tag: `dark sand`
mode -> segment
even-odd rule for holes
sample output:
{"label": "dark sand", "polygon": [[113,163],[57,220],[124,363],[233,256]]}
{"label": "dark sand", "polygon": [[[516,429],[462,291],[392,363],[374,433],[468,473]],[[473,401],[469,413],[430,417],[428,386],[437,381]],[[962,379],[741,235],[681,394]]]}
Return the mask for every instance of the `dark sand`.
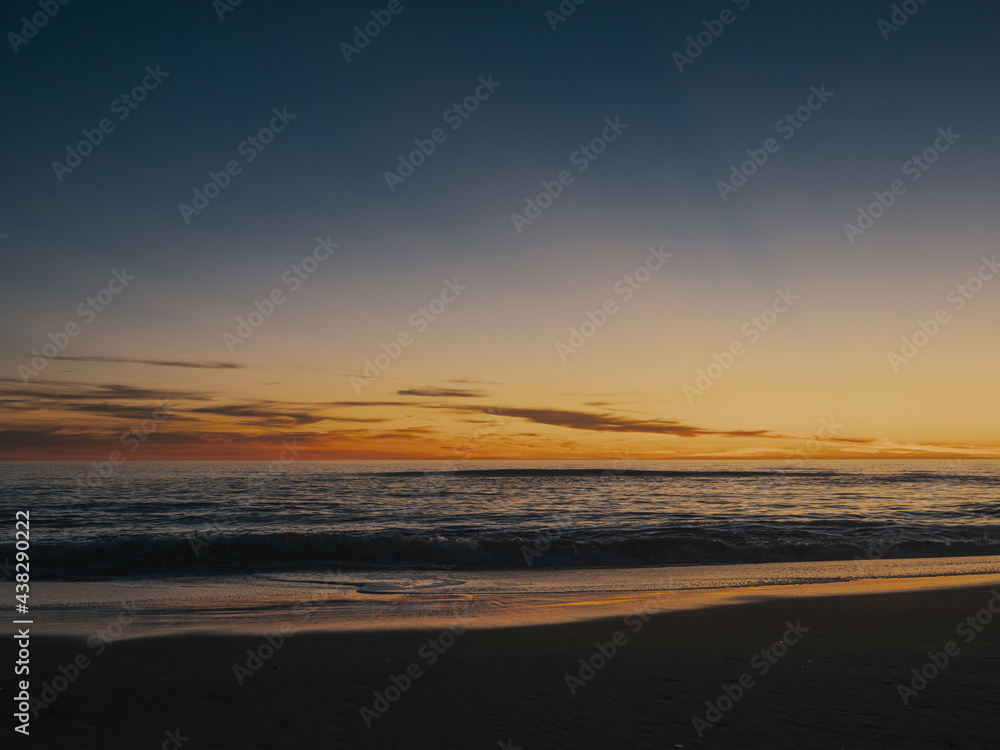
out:
{"label": "dark sand", "polygon": [[[165,732],[179,729],[185,748],[463,748],[673,748],[677,747],[830,748],[1000,748],[1000,614],[967,644],[955,628],[991,600],[989,587],[792,599],[658,614],[635,633],[619,617],[582,623],[466,632],[429,667],[419,648],[442,632],[303,633],[292,637],[241,687],[232,668],[263,642],[260,636],[184,636],[118,641],[98,658],[78,640],[34,638],[32,648],[33,694],[82,650],[92,663],[31,725],[30,741],[14,733],[11,747],[127,749],[173,747]],[[707,703],[748,671],[756,684],[699,740],[691,716],[704,716]],[[904,707],[896,686],[952,640],[962,651]],[[423,673],[369,730],[358,711],[415,661]],[[629,640],[573,697],[564,677],[620,629]],[[753,655],[782,637],[788,619],[810,629],[764,676],[750,661]]]}

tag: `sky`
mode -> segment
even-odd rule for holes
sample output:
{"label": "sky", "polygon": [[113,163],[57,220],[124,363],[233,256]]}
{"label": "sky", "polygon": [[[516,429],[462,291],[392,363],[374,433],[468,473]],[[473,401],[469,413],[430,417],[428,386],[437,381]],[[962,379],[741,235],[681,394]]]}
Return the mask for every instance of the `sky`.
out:
{"label": "sky", "polygon": [[0,220],[0,457],[24,459],[275,459],[285,450],[311,459],[542,459],[1000,457],[1000,401],[995,397],[1000,293],[996,174],[1000,171],[997,32],[1000,8],[974,2],[841,2],[514,3],[198,1],[49,5],[15,0],[2,11],[3,175]]}

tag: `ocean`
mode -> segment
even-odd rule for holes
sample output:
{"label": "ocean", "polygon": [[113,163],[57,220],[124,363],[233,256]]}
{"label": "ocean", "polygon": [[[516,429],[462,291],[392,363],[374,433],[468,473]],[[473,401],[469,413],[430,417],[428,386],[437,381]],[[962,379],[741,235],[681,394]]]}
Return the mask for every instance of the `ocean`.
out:
{"label": "ocean", "polygon": [[[9,518],[18,510],[31,510],[33,580],[76,580],[148,575],[224,575],[319,569],[470,569],[587,568],[1000,555],[1000,461],[877,461],[817,461],[791,467],[787,461],[691,462],[658,461],[600,462],[363,462],[120,462],[103,478],[86,462],[5,462],[0,483],[0,503]],[[9,542],[1,554],[9,557],[14,549]]]}

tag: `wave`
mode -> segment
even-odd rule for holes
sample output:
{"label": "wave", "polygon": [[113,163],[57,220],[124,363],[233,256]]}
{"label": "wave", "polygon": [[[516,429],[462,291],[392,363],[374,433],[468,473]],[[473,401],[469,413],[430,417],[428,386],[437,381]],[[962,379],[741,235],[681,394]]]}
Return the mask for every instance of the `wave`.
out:
{"label": "wave", "polygon": [[558,469],[536,468],[511,468],[509,469],[467,469],[432,471],[423,471],[411,470],[373,473],[354,476],[405,477],[431,477],[438,476],[498,478],[505,477],[688,477],[761,477],[784,476],[834,477],[842,475],[837,472],[823,471],[767,470],[662,470],[599,468],[570,468]]}
{"label": "wave", "polygon": [[780,478],[829,479],[855,483],[897,483],[950,482],[1000,484],[1000,478],[994,475],[960,474],[933,472],[905,472],[880,474],[867,472],[837,471],[802,468],[798,469],[735,470],[731,469],[699,470],[622,469],[588,467],[584,468],[511,468],[435,470],[407,470],[365,473],[348,475],[355,478],[372,477],[401,478],[549,478],[572,477],[612,478],[621,477],[680,478]]}
{"label": "wave", "polygon": [[890,530],[861,539],[857,533],[810,535],[799,532],[797,540],[775,536],[735,539],[688,529],[671,534],[586,538],[570,533],[463,535],[380,533],[293,532],[271,533],[225,532],[215,536],[163,537],[135,536],[98,541],[32,545],[32,573],[35,580],[70,580],[137,575],[215,575],[290,570],[349,568],[465,568],[508,569],[532,567],[633,567],[653,565],[680,565],[995,555],[1000,554],[1000,538],[955,531],[932,538]]}

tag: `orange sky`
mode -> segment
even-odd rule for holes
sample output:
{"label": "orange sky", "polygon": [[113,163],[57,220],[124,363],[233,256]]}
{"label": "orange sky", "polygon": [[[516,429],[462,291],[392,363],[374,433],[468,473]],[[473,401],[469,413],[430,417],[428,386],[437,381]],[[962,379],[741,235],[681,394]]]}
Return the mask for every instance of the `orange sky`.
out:
{"label": "orange sky", "polygon": [[[387,271],[393,286],[366,292],[332,273],[309,280],[240,344],[226,338],[281,275],[257,272],[247,297],[234,292],[168,297],[155,290],[129,298],[129,289],[57,358],[5,357],[8,377],[0,379],[0,458],[106,458],[117,450],[127,459],[275,459],[292,439],[304,459],[612,459],[626,453],[630,458],[941,457],[1000,457],[1000,402],[993,393],[1000,359],[995,330],[1000,300],[989,279],[973,297],[958,305],[953,291],[981,269],[988,245],[978,236],[937,255],[942,238],[931,233],[904,246],[890,239],[869,257],[838,261],[838,247],[806,253],[788,226],[771,238],[766,262],[734,263],[710,244],[663,246],[579,245],[580,263],[542,262],[517,280],[496,270],[413,279]],[[41,352],[48,332],[61,329],[56,304],[24,334]],[[945,310],[932,338],[918,333]],[[154,422],[153,411],[167,398],[173,408]],[[903,251],[923,261],[899,265]],[[905,350],[904,338],[923,345]]]}

